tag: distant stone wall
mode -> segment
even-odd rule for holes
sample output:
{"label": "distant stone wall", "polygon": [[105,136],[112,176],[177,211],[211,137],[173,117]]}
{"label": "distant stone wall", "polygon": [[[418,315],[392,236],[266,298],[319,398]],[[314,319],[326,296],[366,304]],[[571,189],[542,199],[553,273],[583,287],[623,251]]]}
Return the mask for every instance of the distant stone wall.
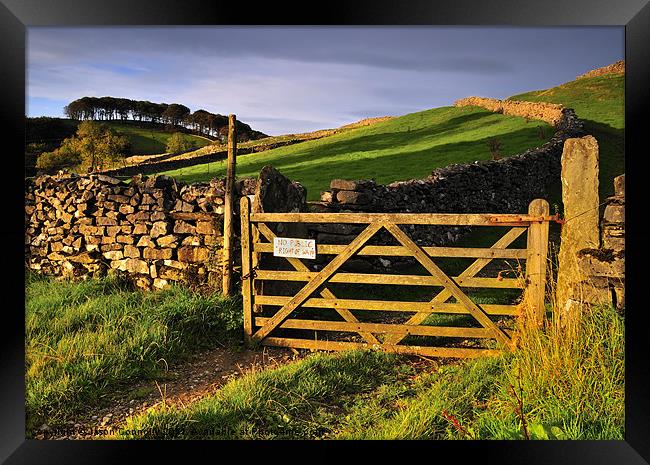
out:
{"label": "distant stone wall", "polygon": [[[312,203],[312,208],[324,212],[351,211],[374,212],[455,213],[525,213],[531,200],[546,195],[545,189],[551,182],[559,180],[561,167],[560,161],[565,140],[572,137],[578,137],[584,134],[583,125],[572,109],[564,109],[555,134],[550,141],[539,147],[527,150],[521,154],[503,159],[452,165],[434,170],[427,178],[396,182],[386,185],[378,184],[371,180],[352,181],[339,179],[331,181],[329,190],[322,193],[320,202]],[[453,243],[465,232],[467,228],[410,226],[410,234],[419,244],[440,245]],[[348,243],[359,229],[351,225],[311,225],[312,235],[323,242]]]}
{"label": "distant stone wall", "polygon": [[[197,284],[219,284],[221,275],[222,216],[224,188],[222,179],[205,184],[183,185],[166,176],[136,177],[128,184],[106,175],[66,176],[42,176],[27,182],[25,197],[25,253],[27,266],[31,269],[45,274],[72,277],[103,274],[111,268],[132,275],[136,284],[144,288],[162,288],[174,280]],[[253,179],[246,179],[238,183],[238,194],[252,194],[255,183]]]}
{"label": "distant stone wall", "polygon": [[[179,154],[173,154],[169,156],[163,156],[149,162],[145,162],[130,166],[103,171],[103,174],[111,176],[132,176],[140,174],[146,175],[198,165],[227,159],[227,150],[221,150],[191,157],[176,159],[169,159]],[[252,147],[246,148],[241,147],[237,149],[237,156],[242,155],[259,152],[288,145],[292,145],[304,141],[292,139],[287,141],[278,142],[270,144],[257,145]]]}
{"label": "distant stone wall", "polygon": [[513,100],[502,100],[489,98],[475,97],[467,97],[454,102],[454,106],[478,106],[493,112],[500,113],[505,115],[516,116],[532,119],[542,120],[556,127],[562,121],[564,106],[557,104],[538,102],[529,102]]}
{"label": "distant stone wall", "polygon": [[609,74],[620,74],[625,72],[625,60],[620,60],[610,65],[592,70],[577,77],[576,79],[595,77],[604,75]]}

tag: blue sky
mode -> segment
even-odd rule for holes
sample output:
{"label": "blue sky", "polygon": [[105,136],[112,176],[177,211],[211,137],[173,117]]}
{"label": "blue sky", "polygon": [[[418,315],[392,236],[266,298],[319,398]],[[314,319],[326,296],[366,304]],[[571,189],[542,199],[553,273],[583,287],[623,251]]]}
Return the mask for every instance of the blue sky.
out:
{"label": "blue sky", "polygon": [[27,116],[62,116],[64,106],[72,100],[85,96],[110,96],[186,105],[193,111],[201,108],[215,113],[234,114],[253,128],[272,135],[335,127],[368,117],[403,114],[452,104],[454,100],[472,95],[501,98],[527,91],[551,87],[573,79],[588,70],[607,65],[624,58],[624,27],[559,27],[537,28],[511,27],[214,27],[29,27],[27,37]]}

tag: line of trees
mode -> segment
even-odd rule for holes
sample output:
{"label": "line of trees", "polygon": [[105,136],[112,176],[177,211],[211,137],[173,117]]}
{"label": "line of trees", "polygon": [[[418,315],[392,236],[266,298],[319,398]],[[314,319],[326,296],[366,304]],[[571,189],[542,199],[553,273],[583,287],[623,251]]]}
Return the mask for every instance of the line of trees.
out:
{"label": "line of trees", "polygon": [[[170,104],[111,97],[83,97],[69,103],[64,108],[64,112],[67,117],[77,120],[94,120],[123,121],[130,120],[163,124],[172,127],[181,127],[205,136],[217,138],[222,140],[227,137],[228,125],[228,120],[227,116],[211,113],[202,109],[192,112],[187,106],[176,103]],[[255,139],[266,136],[260,132],[252,130],[249,125],[237,121],[238,131],[247,139]]]}

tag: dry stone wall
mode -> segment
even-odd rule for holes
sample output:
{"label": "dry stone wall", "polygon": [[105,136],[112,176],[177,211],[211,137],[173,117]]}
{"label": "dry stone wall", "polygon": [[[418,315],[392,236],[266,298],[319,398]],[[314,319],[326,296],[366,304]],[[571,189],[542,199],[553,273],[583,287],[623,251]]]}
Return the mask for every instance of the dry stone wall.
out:
{"label": "dry stone wall", "polygon": [[556,104],[540,102],[529,102],[513,100],[502,100],[490,98],[474,97],[468,97],[454,102],[454,106],[478,106],[493,112],[500,113],[506,115],[523,117],[529,119],[535,119],[542,120],[556,127],[562,121],[564,108],[561,104]]}
{"label": "dry stone wall", "polygon": [[615,195],[606,199],[604,212],[600,222],[600,247],[583,249],[577,252],[578,264],[582,275],[587,277],[585,285],[591,288],[591,292],[583,292],[584,300],[594,303],[606,303],[611,304],[620,311],[624,311],[625,305],[625,176],[621,175],[614,180]]}
{"label": "dry stone wall", "polygon": [[576,78],[577,79],[587,78],[600,76],[608,74],[620,74],[625,73],[625,62],[623,59],[612,64],[599,68],[590,71],[581,75]]}
{"label": "dry stone wall", "polygon": [[[164,175],[149,177],[137,175],[128,183],[103,174],[84,175],[65,174],[56,176],[42,176],[27,180],[25,194],[25,261],[28,268],[38,273],[73,278],[103,275],[111,270],[128,277],[138,286],[144,288],[163,288],[174,282],[217,290],[221,288],[222,278],[221,256],[223,243],[223,207],[225,191],[225,179],[214,179],[207,183],[184,184]],[[300,184],[289,180],[271,166],[262,169],[258,178],[242,178],[235,183],[234,208],[235,235],[233,256],[237,267],[240,263],[238,206],[241,196],[250,196],[258,211],[306,211],[306,191]]]}
{"label": "dry stone wall", "polygon": [[[224,182],[215,178],[209,183],[184,185],[167,176],[144,177],[136,175],[129,184],[105,175],[63,175],[59,176],[43,176],[27,181],[25,196],[25,249],[26,265],[32,270],[46,274],[73,277],[103,274],[111,269],[129,274],[138,286],[145,288],[161,288],[172,282],[183,282],[200,285],[207,284],[218,287],[221,281],[220,261],[222,241]],[[239,180],[236,187],[238,196],[253,194],[256,183],[253,178]]]}
{"label": "dry stone wall", "polygon": [[[214,152],[210,152],[191,157],[181,158],[173,158],[180,154],[173,154],[170,156],[158,157],[150,161],[141,163],[135,165],[103,171],[103,174],[111,176],[132,176],[140,174],[147,175],[155,173],[183,168],[218,161],[222,161],[227,159],[227,149]],[[241,147],[237,148],[237,156],[254,153],[303,142],[302,140],[290,140],[273,143],[253,146],[254,147]]]}
{"label": "dry stone wall", "polygon": [[[345,180],[337,179],[330,182],[330,190],[321,193],[321,201],[313,204],[313,208],[325,212],[351,211],[372,212],[457,213],[518,213],[527,211],[528,205],[534,198],[544,197],[546,186],[560,178],[562,152],[565,139],[584,135],[584,127],[572,109],[562,109],[562,117],[557,124],[557,131],[550,141],[540,147],[534,148],[512,157],[468,164],[457,164],[435,170],[426,178],[381,185],[371,180]],[[410,226],[410,235],[419,243],[425,245],[443,245],[453,243],[465,232],[466,228]],[[360,228],[349,225],[311,225],[312,234],[318,241],[333,243],[349,243]]]}

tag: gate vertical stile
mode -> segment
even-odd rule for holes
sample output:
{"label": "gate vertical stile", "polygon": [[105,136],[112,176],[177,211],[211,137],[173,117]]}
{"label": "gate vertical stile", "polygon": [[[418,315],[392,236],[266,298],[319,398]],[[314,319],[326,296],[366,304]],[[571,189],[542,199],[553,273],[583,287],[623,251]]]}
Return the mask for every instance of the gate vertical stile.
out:
{"label": "gate vertical stile", "polygon": [[[526,288],[527,299],[533,310],[535,321],[538,327],[543,327],[545,318],[545,298],[546,276],[548,246],[549,224],[548,220],[539,222],[533,222],[528,226],[527,243],[526,276],[527,283]],[[535,199],[529,205],[529,215],[548,217],[550,210],[549,205],[547,201],[543,199]]]}
{"label": "gate vertical stile", "polygon": [[250,345],[253,327],[253,314],[252,310],[253,302],[252,284],[253,278],[251,270],[251,254],[253,247],[251,243],[250,225],[250,199],[246,196],[242,196],[240,202],[241,238],[242,274],[241,278],[242,284],[243,311],[244,331],[245,342],[248,347]]}

